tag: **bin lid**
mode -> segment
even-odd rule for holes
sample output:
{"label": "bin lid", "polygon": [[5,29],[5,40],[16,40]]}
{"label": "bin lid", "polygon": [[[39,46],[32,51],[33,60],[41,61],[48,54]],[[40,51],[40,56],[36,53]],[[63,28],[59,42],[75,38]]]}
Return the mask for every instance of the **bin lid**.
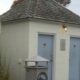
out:
{"label": "bin lid", "polygon": [[38,57],[34,59],[34,58],[27,59],[24,61],[31,62],[49,62],[49,60],[45,58],[44,58],[41,56],[36,56]]}

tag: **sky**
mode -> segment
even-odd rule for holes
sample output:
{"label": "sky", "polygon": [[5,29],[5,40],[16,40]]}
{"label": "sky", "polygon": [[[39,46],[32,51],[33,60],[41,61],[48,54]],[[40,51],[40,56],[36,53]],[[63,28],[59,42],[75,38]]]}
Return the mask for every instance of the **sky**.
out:
{"label": "sky", "polygon": [[80,15],[80,0],[71,0],[71,3],[66,7],[75,13],[79,15]]}
{"label": "sky", "polygon": [[2,14],[8,10],[9,10],[14,0],[0,0],[0,16]]}
{"label": "sky", "polygon": [[[8,10],[9,10],[14,0],[0,0],[0,16],[2,14]],[[66,7],[78,15],[80,15],[80,0],[72,0],[71,3]]]}

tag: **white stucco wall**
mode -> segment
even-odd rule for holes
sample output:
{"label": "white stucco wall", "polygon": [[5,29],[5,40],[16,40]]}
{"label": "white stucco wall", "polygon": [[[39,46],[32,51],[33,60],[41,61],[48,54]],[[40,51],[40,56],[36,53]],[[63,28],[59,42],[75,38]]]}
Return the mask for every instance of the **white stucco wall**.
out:
{"label": "white stucco wall", "polygon": [[2,59],[6,58],[7,62],[7,66],[9,63],[10,69],[10,80],[25,80],[25,75],[24,60],[27,58],[28,54],[28,35],[29,27],[28,22],[14,22],[12,23],[2,24],[2,28],[1,39],[2,46],[1,44],[2,54],[4,58]]}
{"label": "white stucco wall", "polygon": [[[53,72],[53,80],[68,80],[69,78],[69,60],[70,44],[70,36],[80,37],[80,26],[74,25],[70,25],[66,24],[68,29],[68,30],[66,33],[62,28],[62,24],[60,23],[48,22],[40,21],[42,22],[38,21],[31,21],[27,22],[27,21],[25,22],[16,22],[4,24],[2,26],[1,40],[2,42],[1,47],[3,56],[6,56],[7,58],[7,63],[11,64],[10,65],[10,80],[26,80],[25,78],[26,74],[25,76],[24,60],[28,58],[33,58],[34,60],[37,56],[38,52],[38,34],[40,33],[45,34],[54,35],[54,49],[53,47],[54,53],[53,51],[54,62],[53,67],[54,65]],[[66,49],[65,51],[61,51],[60,48],[60,39],[65,39],[66,41]],[[20,64],[19,65],[19,60],[22,63]]]}
{"label": "white stucco wall", "polygon": [[[1,55],[1,18],[0,18],[0,55]],[[0,59],[1,60],[1,59]],[[0,62],[1,62],[1,61]]]}
{"label": "white stucco wall", "polygon": [[0,35],[1,33],[1,17],[0,19]]}
{"label": "white stucco wall", "polygon": [[[53,67],[54,65],[53,74],[53,80],[69,80],[69,60],[70,46],[70,38],[71,36],[80,37],[80,26],[74,25],[70,25],[66,24],[68,29],[68,30],[67,32],[63,31],[62,26],[62,24],[60,23],[56,23],[42,22],[37,22],[39,21],[35,22],[32,21],[28,24],[30,24],[29,29],[29,58],[35,58],[37,56],[38,52],[38,33],[47,34],[51,34],[51,35],[53,34],[55,39],[54,43],[53,47],[54,45],[54,50],[53,48],[54,52],[53,51],[54,57],[53,55],[54,59],[54,62]],[[65,51],[61,51],[60,48],[60,39],[65,39],[66,41],[66,49]]]}

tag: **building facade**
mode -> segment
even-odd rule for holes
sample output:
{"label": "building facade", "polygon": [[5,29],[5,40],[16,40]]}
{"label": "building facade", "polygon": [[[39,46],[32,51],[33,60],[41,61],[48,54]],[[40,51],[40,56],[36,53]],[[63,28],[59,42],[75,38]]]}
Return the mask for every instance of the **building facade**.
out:
{"label": "building facade", "polygon": [[61,6],[54,1],[52,0],[21,0],[21,1],[13,6],[9,11],[1,16],[2,17],[1,20],[1,47],[2,61],[4,61],[4,59],[2,58],[6,57],[6,63],[9,64],[10,64],[10,80],[26,80],[26,76],[25,61],[27,59],[36,59],[38,55],[49,60],[49,64],[48,68],[49,70],[48,74],[49,80],[79,80],[79,57],[80,47],[79,49],[80,43],[80,17],[75,14],[67,9]]}

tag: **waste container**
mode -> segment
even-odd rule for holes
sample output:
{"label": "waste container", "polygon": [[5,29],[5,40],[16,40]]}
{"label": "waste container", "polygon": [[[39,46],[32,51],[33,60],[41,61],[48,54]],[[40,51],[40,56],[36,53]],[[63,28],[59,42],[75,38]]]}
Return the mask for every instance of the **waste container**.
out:
{"label": "waste container", "polygon": [[45,60],[26,60],[25,62],[26,76],[26,80],[48,80],[48,61],[47,60],[43,61]]}

